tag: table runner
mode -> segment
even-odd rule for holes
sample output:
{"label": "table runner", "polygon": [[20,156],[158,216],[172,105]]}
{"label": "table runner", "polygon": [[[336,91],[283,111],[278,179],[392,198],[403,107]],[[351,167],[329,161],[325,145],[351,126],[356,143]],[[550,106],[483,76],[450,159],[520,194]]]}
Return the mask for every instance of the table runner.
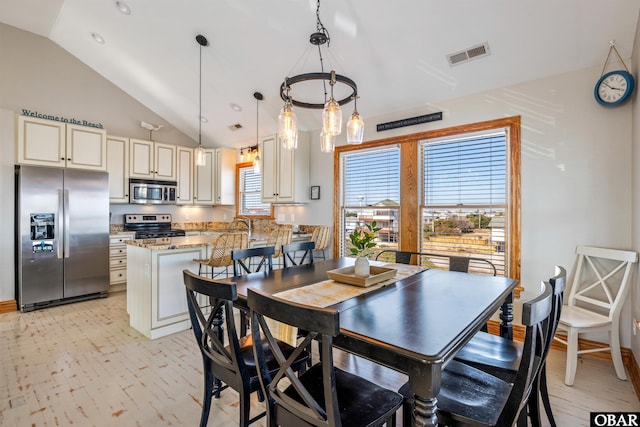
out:
{"label": "table runner", "polygon": [[[301,287],[280,292],[274,294],[275,297],[302,304],[318,307],[327,307],[357,296],[379,289],[425,270],[426,268],[421,266],[370,261],[371,265],[397,269],[397,274],[392,278],[368,287],[362,287],[341,283],[330,279]],[[268,325],[274,336],[283,341],[293,345],[295,344],[297,335],[297,328],[266,318]]]}

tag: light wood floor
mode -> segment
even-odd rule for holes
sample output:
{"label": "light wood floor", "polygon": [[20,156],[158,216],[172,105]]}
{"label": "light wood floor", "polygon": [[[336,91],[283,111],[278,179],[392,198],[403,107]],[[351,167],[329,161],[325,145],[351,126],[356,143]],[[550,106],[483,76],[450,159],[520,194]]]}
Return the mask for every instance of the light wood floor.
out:
{"label": "light wood floor", "polygon": [[[195,426],[199,423],[202,398],[202,361],[191,330],[150,341],[128,326],[125,293],[117,293],[105,299],[82,302],[23,314],[19,312],[0,314],[0,426]],[[571,387],[564,386],[564,353],[552,350],[548,363],[549,384],[552,403],[559,427],[588,426],[589,411],[640,411],[640,404],[629,381],[617,381],[611,362],[585,357],[579,364],[575,385]],[[220,400],[214,401],[208,426],[236,426],[238,406],[237,393],[226,389]],[[360,373],[390,387],[398,387],[406,379],[401,375],[382,370],[363,360],[345,354],[343,361],[359,369]],[[252,416],[262,408],[254,397]],[[254,425],[264,426],[264,419]]]}

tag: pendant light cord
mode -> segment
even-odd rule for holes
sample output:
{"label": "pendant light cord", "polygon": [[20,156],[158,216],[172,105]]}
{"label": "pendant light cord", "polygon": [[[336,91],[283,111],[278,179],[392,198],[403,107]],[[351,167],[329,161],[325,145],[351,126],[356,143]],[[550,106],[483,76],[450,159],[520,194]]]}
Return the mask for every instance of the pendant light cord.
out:
{"label": "pendant light cord", "polygon": [[202,116],[202,44],[200,44],[200,48],[199,75],[199,114],[198,118],[199,126],[199,146],[201,146],[201,138]]}

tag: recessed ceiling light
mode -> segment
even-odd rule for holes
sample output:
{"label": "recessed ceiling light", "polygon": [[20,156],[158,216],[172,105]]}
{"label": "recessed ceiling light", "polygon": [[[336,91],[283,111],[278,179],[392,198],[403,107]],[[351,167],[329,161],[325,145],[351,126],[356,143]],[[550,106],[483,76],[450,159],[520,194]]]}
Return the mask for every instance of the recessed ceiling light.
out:
{"label": "recessed ceiling light", "polygon": [[105,43],[105,39],[102,36],[95,32],[92,32],[91,34],[90,32],[92,39],[93,37],[94,41],[100,44],[104,44]]}
{"label": "recessed ceiling light", "polygon": [[200,121],[204,123],[207,123],[208,121],[208,119],[206,117],[202,116],[200,116]]}
{"label": "recessed ceiling light", "polygon": [[242,107],[239,105],[235,103],[231,103],[230,105],[231,109],[237,112],[238,112],[242,111]]}
{"label": "recessed ceiling light", "polygon": [[126,15],[130,15],[131,11],[129,7],[124,1],[118,0],[114,0],[114,4],[118,10],[122,13]]}

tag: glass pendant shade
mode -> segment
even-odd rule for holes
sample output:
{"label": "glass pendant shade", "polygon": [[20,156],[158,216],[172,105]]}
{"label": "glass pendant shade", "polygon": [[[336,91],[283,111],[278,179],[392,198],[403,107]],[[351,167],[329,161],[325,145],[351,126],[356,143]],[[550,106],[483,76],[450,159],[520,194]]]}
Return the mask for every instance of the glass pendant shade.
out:
{"label": "glass pendant shade", "polygon": [[347,144],[360,144],[363,142],[364,128],[364,122],[357,111],[355,109],[352,115],[347,124]]}
{"label": "glass pendant shade", "polygon": [[254,173],[259,174],[261,171],[261,159],[258,151],[255,157],[254,156],[253,162],[252,164]]}
{"label": "glass pendant shade", "polygon": [[206,164],[206,153],[204,148],[200,145],[194,150],[195,162],[196,166],[205,166]]}
{"label": "glass pendant shade", "polygon": [[334,137],[330,135],[325,134],[322,130],[320,134],[321,146],[321,151],[324,153],[330,153],[334,151],[335,144],[334,141]]}
{"label": "glass pendant shade", "polygon": [[288,102],[286,102],[280,113],[278,118],[279,128],[278,134],[284,148],[291,149],[297,148],[298,129],[297,128],[297,118],[295,113],[292,108],[292,105]]}
{"label": "glass pendant shade", "polygon": [[323,129],[326,134],[333,136],[339,135],[341,133],[342,121],[342,114],[340,106],[336,100],[332,96],[327,102],[324,107],[323,112]]}

